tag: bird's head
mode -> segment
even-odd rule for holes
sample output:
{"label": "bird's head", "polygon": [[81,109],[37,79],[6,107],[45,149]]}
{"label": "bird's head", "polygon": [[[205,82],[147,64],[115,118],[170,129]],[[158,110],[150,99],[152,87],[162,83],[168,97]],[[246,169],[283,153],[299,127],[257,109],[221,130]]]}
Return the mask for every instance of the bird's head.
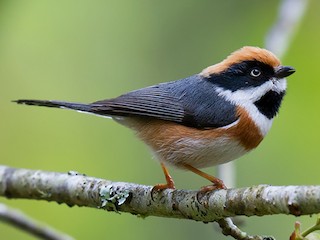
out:
{"label": "bird's head", "polygon": [[269,118],[273,118],[276,114],[286,90],[287,85],[285,77],[289,76],[295,72],[294,68],[287,66],[282,66],[279,59],[274,54],[267,50],[256,47],[246,46],[234,52],[221,62],[212,66],[209,66],[199,74],[216,86],[218,92],[232,102],[239,105],[247,105],[251,103],[255,105],[260,111]]}
{"label": "bird's head", "polygon": [[[225,90],[229,90],[233,92],[239,90],[243,91],[250,90],[251,93],[253,89],[257,91],[262,88],[268,91],[270,87],[277,92],[282,92],[286,90],[285,78],[295,72],[294,68],[287,66],[282,66],[279,59],[274,54],[267,50],[256,47],[247,46],[236,51],[229,55],[226,59],[219,63],[208,67],[201,72],[200,74],[219,86]],[[268,84],[267,88],[263,87]],[[260,91],[263,96],[263,91]]]}
{"label": "bird's head", "polygon": [[221,62],[205,69],[200,74],[204,80],[208,81],[215,86],[215,90],[222,97],[236,105],[244,108],[257,125],[261,126],[261,131],[265,134],[269,129],[273,119],[279,111],[279,107],[286,92],[287,85],[285,77],[289,76],[296,71],[293,67],[281,65],[280,61],[274,54],[267,50],[256,47],[252,47],[246,46],[234,52]]}

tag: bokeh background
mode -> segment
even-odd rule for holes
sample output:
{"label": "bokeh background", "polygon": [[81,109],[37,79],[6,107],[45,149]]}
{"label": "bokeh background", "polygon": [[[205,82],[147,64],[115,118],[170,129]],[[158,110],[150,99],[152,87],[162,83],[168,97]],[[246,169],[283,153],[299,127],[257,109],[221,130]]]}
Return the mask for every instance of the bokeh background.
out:
{"label": "bokeh background", "polygon": [[[136,139],[131,131],[110,120],[69,111],[15,105],[9,101],[20,98],[53,99],[87,102],[115,97],[124,92],[166,81],[182,78],[198,72],[205,67],[221,60],[231,52],[245,45],[263,46],[265,35],[276,19],[280,1],[273,0],[243,1],[197,1],[193,0],[177,1],[148,1],[144,0],[130,1],[79,1],[75,0],[37,1],[2,0],[0,4],[0,101],[1,116],[0,127],[1,164],[16,167],[66,172],[73,170],[93,176],[119,181],[125,181],[151,185],[163,182],[163,175],[158,163],[152,159],[148,149]],[[292,185],[319,184],[319,155],[320,79],[319,74],[320,44],[320,1],[312,0],[309,4],[307,11],[286,54],[282,59],[283,63],[295,67],[298,71],[288,79],[289,88],[280,112],[270,132],[258,149],[236,161],[238,188],[260,184]],[[127,214],[117,214],[87,208],[69,207],[43,201],[23,200],[8,200],[1,197],[0,201],[18,209],[39,220],[79,239],[196,239],[227,239],[213,225],[190,221],[152,217],[143,219]],[[269,216],[246,218],[242,229],[252,234],[273,235],[279,239],[287,239],[296,220],[300,220],[306,228],[314,222],[316,217]],[[207,183],[194,174],[176,170],[171,170],[178,188],[196,189]],[[0,239],[35,239],[22,232],[0,222]],[[207,172],[214,174],[216,168],[207,168]]]}

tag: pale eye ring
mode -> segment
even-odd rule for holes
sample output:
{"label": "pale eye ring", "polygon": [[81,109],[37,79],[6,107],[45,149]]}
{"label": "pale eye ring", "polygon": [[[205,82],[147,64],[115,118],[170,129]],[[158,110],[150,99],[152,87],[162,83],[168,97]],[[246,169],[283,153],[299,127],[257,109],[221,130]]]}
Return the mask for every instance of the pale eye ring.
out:
{"label": "pale eye ring", "polygon": [[253,77],[259,77],[261,75],[261,71],[259,69],[255,68],[251,70],[250,75]]}

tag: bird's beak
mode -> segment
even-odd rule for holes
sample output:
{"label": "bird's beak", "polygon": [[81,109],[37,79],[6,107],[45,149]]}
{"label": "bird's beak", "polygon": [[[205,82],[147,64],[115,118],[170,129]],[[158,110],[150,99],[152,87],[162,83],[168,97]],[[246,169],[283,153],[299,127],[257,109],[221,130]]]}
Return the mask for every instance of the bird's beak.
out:
{"label": "bird's beak", "polygon": [[277,79],[278,77],[278,79],[287,77],[295,72],[295,69],[293,67],[287,66],[279,66],[275,68],[275,75]]}

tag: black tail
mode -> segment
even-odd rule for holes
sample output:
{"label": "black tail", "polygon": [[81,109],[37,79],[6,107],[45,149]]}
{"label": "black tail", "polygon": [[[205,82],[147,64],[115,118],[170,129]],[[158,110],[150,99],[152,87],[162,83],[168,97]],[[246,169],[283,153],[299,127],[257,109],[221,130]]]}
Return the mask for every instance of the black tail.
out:
{"label": "black tail", "polygon": [[50,107],[57,108],[64,108],[69,109],[86,112],[91,112],[91,108],[90,104],[85,104],[68,102],[58,101],[40,100],[34,100],[22,99],[18,99],[20,100],[16,100],[12,101],[15,102],[19,104],[31,105],[40,106]]}

